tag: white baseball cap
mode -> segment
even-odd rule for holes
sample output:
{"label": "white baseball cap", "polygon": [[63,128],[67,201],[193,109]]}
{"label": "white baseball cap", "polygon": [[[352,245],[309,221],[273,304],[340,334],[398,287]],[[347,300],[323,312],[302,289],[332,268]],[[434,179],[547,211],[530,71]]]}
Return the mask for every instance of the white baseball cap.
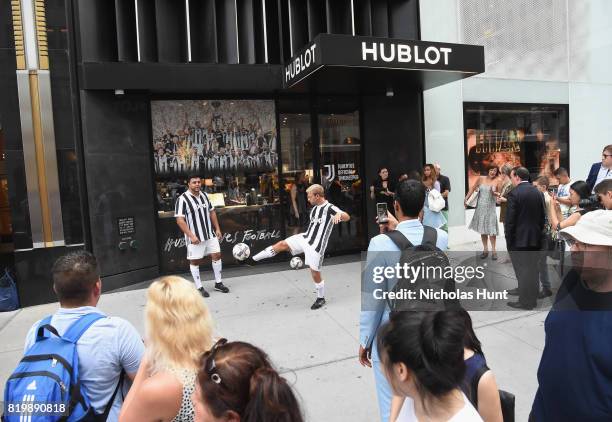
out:
{"label": "white baseball cap", "polygon": [[561,236],[565,238],[570,237],[582,243],[601,246],[612,246],[612,210],[597,210],[586,213],[582,216],[575,225],[565,228],[560,231]]}

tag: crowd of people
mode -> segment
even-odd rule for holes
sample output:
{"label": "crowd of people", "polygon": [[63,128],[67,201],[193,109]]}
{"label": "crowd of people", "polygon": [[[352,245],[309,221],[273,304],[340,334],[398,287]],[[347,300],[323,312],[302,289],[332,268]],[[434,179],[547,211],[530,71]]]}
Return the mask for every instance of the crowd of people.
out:
{"label": "crowd of people", "polygon": [[[101,295],[102,283],[96,258],[88,251],[77,251],[59,258],[54,265],[52,272],[53,286],[61,306],[48,321],[43,320],[34,324],[27,335],[24,350],[26,355],[34,343],[41,341],[43,337],[42,330],[50,330],[60,336],[66,336],[72,326],[84,317],[100,315],[82,334],[75,344],[78,357],[78,379],[71,380],[85,387],[92,410],[99,420],[120,421],[165,421],[188,422],[245,421],[300,422],[304,420],[299,403],[292,388],[278,372],[264,351],[249,343],[214,337],[214,323],[208,306],[192,283],[178,276],[166,276],[152,283],[146,291],[147,300],[144,312],[145,328],[144,340],[129,322],[121,318],[107,315],[97,307]],[[123,397],[129,383],[125,378],[132,382],[128,393]]]}
{"label": "crowd of people", "polygon": [[[538,372],[538,389],[530,414],[530,421],[595,421],[612,420],[612,409],[609,394],[612,390],[612,357],[608,336],[603,335],[612,329],[609,316],[612,306],[612,144],[603,149],[601,163],[594,164],[587,181],[571,181],[565,168],[554,170],[560,184],[553,190],[547,177],[541,176],[531,180],[529,171],[523,167],[492,167],[471,186],[465,198],[466,205],[476,207],[470,227],[481,234],[483,245],[482,259],[487,258],[490,241],[493,260],[497,259],[495,239],[498,234],[496,204],[501,206],[501,221],[504,225],[506,244],[518,285],[507,294],[519,296],[517,301],[507,303],[512,308],[534,310],[538,298],[554,295],[547,272],[545,238],[557,239],[553,246],[565,245],[571,253],[571,268],[562,281],[545,324],[546,342]],[[508,421],[511,401],[507,393],[498,390],[493,376],[486,365],[481,345],[474,333],[466,311],[448,309],[426,312],[392,312],[389,302],[377,301],[362,307],[360,322],[360,346],[358,354],[361,364],[374,369],[381,421],[447,420],[458,421]],[[399,231],[412,246],[425,242],[427,191],[432,188],[442,190],[430,177],[431,167],[423,172],[422,184],[414,177],[402,176],[404,180],[394,187],[394,214],[388,216],[389,222],[381,225],[381,234],[370,241],[364,279],[366,296],[380,284],[369,283],[372,268],[393,267],[398,263],[398,255],[380,253],[402,251],[387,233]],[[436,247],[444,251],[448,241],[447,235],[438,228]],[[380,183],[388,178],[386,170],[372,190],[373,195],[393,185]],[[398,280],[385,276],[381,284],[391,291]],[[459,325],[462,314],[465,325]]]}
{"label": "crowd of people", "polygon": [[[75,251],[58,259],[52,269],[53,287],[61,307],[51,316],[33,324],[26,337],[24,352],[27,358],[37,344],[53,335],[72,339],[78,356],[78,371],[70,371],[76,385],[83,386],[91,411],[103,419],[114,421],[197,421],[300,422],[305,419],[295,392],[270,361],[266,353],[253,344],[216,337],[213,318],[201,291],[182,277],[166,276],[151,283],[146,293],[144,341],[132,325],[121,318],[107,315],[97,307],[103,287],[96,258],[88,251]],[[548,279],[542,275],[542,234],[552,234],[567,245],[572,255],[572,267],[563,279],[545,324],[546,340],[538,371],[538,386],[529,421],[611,421],[612,361],[610,342],[612,299],[612,144],[603,150],[601,168],[596,168],[594,181],[571,181],[565,168],[554,171],[561,184],[551,192],[548,177],[538,177],[530,184],[530,173],[523,167],[490,168],[470,189],[465,202],[477,191],[478,201],[470,227],[483,235],[483,259],[487,258],[490,241],[492,259],[496,259],[495,239],[498,232],[495,205],[502,204],[506,241],[518,283],[518,301],[509,303],[513,308],[534,309],[538,294],[538,279],[542,286],[541,296],[551,296],[553,290]],[[392,312],[387,302],[379,301],[370,308],[361,308],[358,362],[373,369],[381,421],[475,421],[502,422],[513,412],[512,396],[499,390],[467,311],[455,305],[424,311]],[[397,183],[389,179],[388,169],[381,169],[371,191],[373,199],[389,205],[388,221],[380,223],[381,234],[370,239],[365,272],[380,266],[393,268],[400,256],[379,253],[403,251],[390,233],[400,233],[411,247],[418,245],[442,252],[448,248],[448,234],[443,228],[446,221],[439,198],[447,199],[451,184],[440,175],[440,166],[427,164],[420,175],[415,172],[403,175]],[[350,218],[325,200],[323,186],[314,185],[306,189],[309,203],[336,222]],[[293,246],[288,238],[259,253],[261,260]],[[313,273],[319,307],[324,303],[322,278]],[[90,317],[91,323],[73,336],[74,326]],[[295,200],[291,202],[298,219],[303,205]],[[320,230],[324,245],[331,222]],[[322,252],[313,262],[320,267]]]}

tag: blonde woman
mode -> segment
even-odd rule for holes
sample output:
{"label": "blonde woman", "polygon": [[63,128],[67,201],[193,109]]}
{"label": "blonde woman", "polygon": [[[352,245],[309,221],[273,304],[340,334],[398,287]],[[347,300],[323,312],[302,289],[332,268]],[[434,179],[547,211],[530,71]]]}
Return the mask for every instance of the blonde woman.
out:
{"label": "blonde woman", "polygon": [[192,399],[200,358],[212,345],[213,324],[209,310],[199,293],[192,284],[180,277],[170,276],[155,281],[147,290],[147,302],[145,310],[146,351],[133,384],[123,406],[119,419],[120,422],[145,421],[158,421],[194,422],[194,410]]}

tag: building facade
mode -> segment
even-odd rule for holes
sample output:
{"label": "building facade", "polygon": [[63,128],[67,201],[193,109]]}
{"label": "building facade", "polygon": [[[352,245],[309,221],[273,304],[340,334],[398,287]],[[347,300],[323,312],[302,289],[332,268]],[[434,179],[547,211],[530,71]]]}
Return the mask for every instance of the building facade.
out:
{"label": "building facade", "polygon": [[[110,3],[93,0],[8,0],[0,3],[0,69],[3,99],[0,109],[2,212],[3,265],[14,268],[22,306],[54,301],[49,272],[54,259],[72,249],[85,248],[94,252],[100,262],[105,291],[187,268],[182,236],[174,221],[173,206],[190,173],[198,173],[217,210],[223,232],[222,249],[226,264],[233,265],[232,246],[243,241],[255,250],[302,229],[307,221],[303,190],[307,183],[323,183],[330,200],[351,214],[352,219],[335,230],[328,250],[343,254],[363,250],[375,233],[376,202],[368,197],[380,167],[388,167],[395,176],[437,160],[453,180],[453,196],[458,190],[454,180],[465,160],[451,163],[435,148],[462,149],[454,157],[467,157],[463,123],[458,138],[445,132],[473,108],[474,130],[495,130],[478,126],[483,114],[499,111],[482,108],[481,103],[514,102],[501,97],[490,101],[464,95],[465,79],[484,72],[485,57],[478,38],[442,36],[449,26],[433,28],[440,11],[429,2],[413,0],[119,0]],[[564,121],[568,102],[555,98],[537,102],[555,106],[556,121]],[[442,105],[458,112],[444,125],[447,110],[433,107],[438,96]],[[562,141],[567,126],[560,125],[553,134]],[[456,13],[470,5],[452,1]],[[462,97],[443,97],[460,89]],[[447,138],[439,138],[438,126]]]}
{"label": "building facade", "polygon": [[[558,154],[548,154],[543,144],[540,150],[527,147],[526,163],[534,174],[549,174],[551,167],[560,165],[567,167],[573,180],[585,180],[592,163],[600,161],[602,148],[610,143],[612,103],[612,77],[609,71],[612,59],[608,52],[612,44],[612,5],[604,0],[545,0],[537,1],[444,0],[434,2],[420,1],[421,34],[423,39],[484,45],[485,50],[486,72],[470,78],[424,92],[424,107],[426,150],[427,161],[439,161],[445,174],[451,178],[453,189],[450,196],[450,225],[462,225],[466,222],[463,202],[470,176],[474,175],[469,155],[470,135],[510,137],[513,132],[521,131],[526,141],[542,141],[550,150],[559,149]],[[497,162],[503,162],[504,157],[498,154]]]}

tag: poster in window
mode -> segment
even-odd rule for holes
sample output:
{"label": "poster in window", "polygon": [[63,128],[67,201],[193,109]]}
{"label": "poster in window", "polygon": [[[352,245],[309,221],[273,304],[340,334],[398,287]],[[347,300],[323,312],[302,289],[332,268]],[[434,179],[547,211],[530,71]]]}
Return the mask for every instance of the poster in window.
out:
{"label": "poster in window", "polygon": [[218,175],[225,173],[275,171],[278,162],[274,102],[270,100],[182,100],[178,101],[155,101],[151,102],[154,166],[156,174],[160,176],[185,176],[191,173],[197,173],[203,176]]}
{"label": "poster in window", "polygon": [[540,176],[548,176],[550,185],[556,185],[558,182],[553,173],[556,168],[568,166],[568,157],[567,114],[565,106],[533,106],[529,108],[511,105],[487,105],[471,104],[466,106],[464,115],[466,126],[466,191],[475,183],[478,177],[486,175],[490,167],[496,167],[500,169],[505,165],[526,167],[534,178]]}

